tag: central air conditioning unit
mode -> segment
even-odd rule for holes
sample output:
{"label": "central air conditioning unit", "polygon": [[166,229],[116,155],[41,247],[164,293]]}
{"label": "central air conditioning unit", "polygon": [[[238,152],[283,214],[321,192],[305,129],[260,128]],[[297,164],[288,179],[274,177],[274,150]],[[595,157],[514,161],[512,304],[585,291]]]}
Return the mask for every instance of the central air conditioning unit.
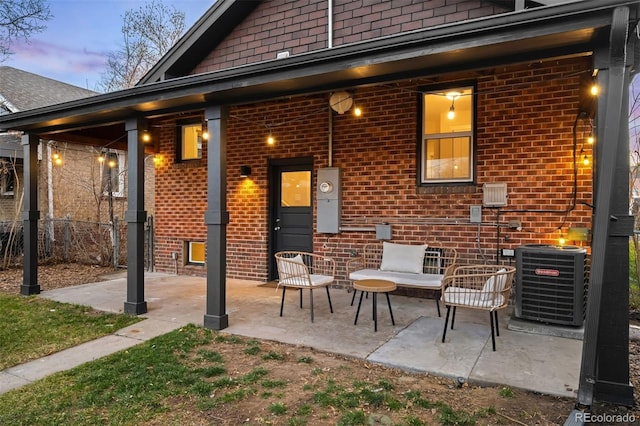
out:
{"label": "central air conditioning unit", "polygon": [[579,326],[583,324],[585,312],[587,287],[587,258],[585,249],[572,246],[527,245],[516,248],[516,297],[515,316],[518,318],[552,324]]}

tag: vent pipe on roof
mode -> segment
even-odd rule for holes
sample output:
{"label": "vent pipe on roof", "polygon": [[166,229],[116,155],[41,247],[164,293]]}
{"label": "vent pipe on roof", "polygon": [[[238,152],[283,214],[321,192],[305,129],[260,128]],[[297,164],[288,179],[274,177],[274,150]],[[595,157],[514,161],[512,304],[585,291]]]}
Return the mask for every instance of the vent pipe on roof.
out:
{"label": "vent pipe on roof", "polygon": [[330,50],[333,46],[333,0],[328,0],[328,21],[327,42],[327,46]]}

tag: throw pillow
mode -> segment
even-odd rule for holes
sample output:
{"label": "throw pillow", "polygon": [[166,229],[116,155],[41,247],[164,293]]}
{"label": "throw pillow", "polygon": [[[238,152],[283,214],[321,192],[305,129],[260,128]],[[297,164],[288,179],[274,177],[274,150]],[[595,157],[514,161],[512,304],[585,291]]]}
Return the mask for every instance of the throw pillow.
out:
{"label": "throw pillow", "polygon": [[428,245],[415,245],[391,243],[385,241],[383,244],[383,252],[380,270],[385,271],[419,273],[423,273],[425,251]]}
{"label": "throw pillow", "polygon": [[488,300],[493,298],[494,292],[497,294],[503,291],[505,287],[506,283],[507,275],[503,275],[506,271],[506,269],[502,268],[494,275],[487,279],[481,291],[486,299]]}

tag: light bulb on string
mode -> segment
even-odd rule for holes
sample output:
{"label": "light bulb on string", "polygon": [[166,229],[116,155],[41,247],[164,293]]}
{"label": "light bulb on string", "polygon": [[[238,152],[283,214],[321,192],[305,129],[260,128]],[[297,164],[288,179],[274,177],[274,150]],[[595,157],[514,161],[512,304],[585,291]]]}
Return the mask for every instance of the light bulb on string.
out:
{"label": "light bulb on string", "polygon": [[593,123],[591,119],[589,125],[590,126],[590,130],[586,140],[588,144],[592,145],[593,144],[595,143],[595,138],[593,128]]}
{"label": "light bulb on string", "polygon": [[359,117],[362,115],[362,109],[358,106],[356,106],[353,110],[353,112],[354,116]]}
{"label": "light bulb on string", "polygon": [[267,138],[267,144],[271,146],[275,144],[275,139],[272,135],[271,133],[270,133]]}
{"label": "light bulb on string", "polygon": [[455,113],[454,100],[452,100],[452,103],[447,114],[447,118],[452,121],[455,117]]}
{"label": "light bulb on string", "polygon": [[62,163],[62,158],[60,154],[57,149],[56,147],[52,155],[54,165],[61,165]]}

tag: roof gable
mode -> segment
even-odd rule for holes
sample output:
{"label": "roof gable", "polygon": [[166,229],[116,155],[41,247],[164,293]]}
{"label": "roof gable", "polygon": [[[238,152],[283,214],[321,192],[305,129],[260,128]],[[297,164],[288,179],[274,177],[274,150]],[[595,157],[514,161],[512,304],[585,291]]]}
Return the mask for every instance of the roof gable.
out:
{"label": "roof gable", "polygon": [[[448,0],[444,2],[427,2],[420,0],[393,2],[374,0],[366,2],[355,2],[351,0],[244,0],[218,0],[187,32],[138,84],[142,84],[261,62],[274,59],[283,51],[285,56],[302,54],[348,44],[381,38],[431,27],[513,11],[515,2],[511,1],[463,0]],[[525,6],[529,7],[538,4],[527,0]],[[329,23],[332,28],[332,38],[328,38]],[[332,21],[328,20],[330,2]]]}
{"label": "roof gable", "polygon": [[0,113],[15,112],[56,104],[87,97],[98,94],[96,92],[89,90],[7,66],[0,66]]}

